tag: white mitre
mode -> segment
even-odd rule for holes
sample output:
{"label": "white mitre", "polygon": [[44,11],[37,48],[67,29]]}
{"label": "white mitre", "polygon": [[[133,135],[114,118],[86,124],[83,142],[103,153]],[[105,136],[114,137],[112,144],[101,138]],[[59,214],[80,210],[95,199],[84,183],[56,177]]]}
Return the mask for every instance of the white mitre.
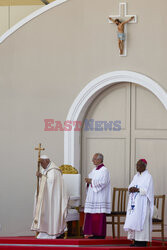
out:
{"label": "white mitre", "polygon": [[50,158],[46,155],[42,155],[41,157],[40,155],[40,159],[48,159]]}

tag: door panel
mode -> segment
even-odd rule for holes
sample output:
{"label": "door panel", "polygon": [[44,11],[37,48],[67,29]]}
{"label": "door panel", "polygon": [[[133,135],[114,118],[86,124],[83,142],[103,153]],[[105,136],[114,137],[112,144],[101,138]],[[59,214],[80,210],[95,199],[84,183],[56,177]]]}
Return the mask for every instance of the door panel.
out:
{"label": "door panel", "polygon": [[[164,107],[157,98],[156,96],[146,89],[142,87],[132,84],[131,87],[131,167],[131,179],[136,172],[136,164],[137,160],[141,158],[145,158],[148,163],[147,167],[153,178],[154,182],[154,189],[155,194],[165,194],[167,197],[167,186],[166,182],[167,170],[167,156],[166,152],[167,148],[167,113]],[[167,222],[167,207],[166,205],[165,218],[165,225]]]}
{"label": "door panel", "polygon": [[101,152],[104,156],[104,163],[109,170],[111,175],[111,183],[112,187],[123,187],[128,185],[129,181],[129,166],[130,168],[129,159],[130,137],[130,84],[126,83],[121,83],[123,84],[118,84],[106,90],[98,97],[96,99],[89,109],[85,119],[94,119],[94,121],[114,121],[118,120],[121,121],[121,131],[115,131],[114,130],[108,131],[95,131],[95,125],[93,131],[85,131],[83,128],[82,135],[82,199],[84,205],[85,195],[85,188],[84,179],[93,168],[92,159],[93,155],[97,152]]}

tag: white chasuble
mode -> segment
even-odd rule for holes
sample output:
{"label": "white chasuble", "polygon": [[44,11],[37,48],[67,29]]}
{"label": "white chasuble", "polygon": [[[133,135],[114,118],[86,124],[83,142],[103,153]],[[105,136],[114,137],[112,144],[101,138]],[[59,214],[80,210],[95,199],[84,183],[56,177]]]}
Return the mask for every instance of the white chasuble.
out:
{"label": "white chasuble", "polygon": [[40,184],[39,194],[37,204],[35,198],[35,203],[34,218],[31,229],[32,230],[43,233],[46,233],[51,236],[58,236],[63,233],[66,229],[66,221],[65,221],[67,214],[67,210],[68,198],[64,186],[63,177],[61,172],[52,161],[46,169],[41,169],[42,176]]}
{"label": "white chasuble", "polygon": [[149,174],[148,170],[145,170],[145,171],[141,173],[137,173],[134,177],[129,187],[129,190],[131,187],[135,187],[139,188],[139,192],[134,193],[130,193],[129,198],[127,210],[126,218],[124,226],[124,230],[129,232],[128,237],[129,239],[133,239],[141,241],[150,241],[151,237],[152,225],[152,220],[154,205],[154,193],[152,176]]}
{"label": "white chasuble", "polygon": [[89,184],[88,188],[87,186],[87,195],[85,203],[84,212],[87,213],[93,213],[91,214],[98,213],[107,213],[107,214],[111,213],[111,191],[110,174],[108,170],[105,166],[104,166],[99,169],[94,168],[88,177],[91,179],[92,179],[92,184]]}

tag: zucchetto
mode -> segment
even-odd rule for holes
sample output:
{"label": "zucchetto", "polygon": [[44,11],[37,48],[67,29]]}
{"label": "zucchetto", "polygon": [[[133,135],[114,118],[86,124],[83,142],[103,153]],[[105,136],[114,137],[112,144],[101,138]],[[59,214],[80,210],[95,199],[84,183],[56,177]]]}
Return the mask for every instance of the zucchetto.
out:
{"label": "zucchetto", "polygon": [[40,159],[48,159],[50,158],[46,155],[42,155],[41,157],[40,155]]}

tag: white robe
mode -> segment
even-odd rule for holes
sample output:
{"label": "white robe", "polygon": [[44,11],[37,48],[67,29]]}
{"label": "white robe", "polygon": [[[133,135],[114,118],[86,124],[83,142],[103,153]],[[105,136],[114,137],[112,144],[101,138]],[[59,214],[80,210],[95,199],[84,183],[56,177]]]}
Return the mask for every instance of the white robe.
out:
{"label": "white robe", "polygon": [[98,213],[111,213],[111,191],[110,176],[109,172],[105,166],[103,166],[98,170],[97,171],[95,167],[89,175],[88,177],[92,179],[92,184],[89,184],[89,186],[87,189],[87,195],[85,203],[84,212],[87,213],[93,213],[91,214]]}
{"label": "white robe", "polygon": [[145,171],[141,173],[137,173],[134,177],[129,187],[129,189],[134,186],[140,189],[138,193],[130,193],[129,198],[127,210],[126,218],[124,226],[124,230],[129,232],[128,233],[128,238],[130,239],[134,239],[138,241],[150,241],[151,239],[152,224],[152,220],[154,205],[154,193],[152,176],[149,174],[148,170],[145,170]]}
{"label": "white robe", "polygon": [[46,169],[41,169],[42,177],[40,183],[40,187],[38,199],[37,204],[35,198],[35,203],[34,218],[31,229],[40,233],[38,238],[55,238],[63,233],[66,229],[66,221],[65,221],[67,214],[67,208],[68,198],[65,191],[64,186],[63,177],[61,172],[52,161]]}

